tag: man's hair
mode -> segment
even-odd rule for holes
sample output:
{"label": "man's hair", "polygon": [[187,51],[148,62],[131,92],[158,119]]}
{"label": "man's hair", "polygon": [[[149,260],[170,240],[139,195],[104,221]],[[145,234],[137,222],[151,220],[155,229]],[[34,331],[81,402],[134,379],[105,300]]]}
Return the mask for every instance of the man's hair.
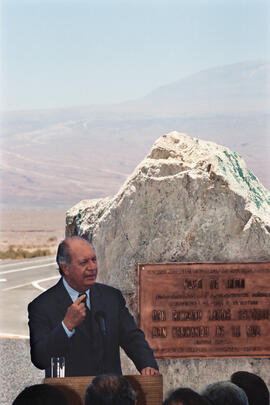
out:
{"label": "man's hair", "polygon": [[241,388],[229,381],[219,381],[221,382],[216,382],[205,386],[199,391],[202,396],[208,400],[211,404],[216,405],[248,405],[248,399],[245,393]]}
{"label": "man's hair", "polygon": [[106,375],[100,375],[94,378],[87,388],[85,395],[85,405],[134,405],[136,396],[135,393],[127,379],[120,375],[108,374]]}
{"label": "man's hair", "polygon": [[56,261],[58,265],[59,271],[61,275],[65,275],[64,274],[61,268],[61,264],[71,265],[71,257],[68,242],[68,238],[66,238],[59,244],[56,257]]}
{"label": "man's hair", "polygon": [[19,394],[13,402],[12,405],[68,405],[68,401],[64,394],[57,388],[53,386],[46,384],[38,384],[36,385],[28,386]]}
{"label": "man's hair", "polygon": [[64,275],[64,274],[61,268],[61,264],[63,264],[70,265],[72,260],[70,252],[70,249],[69,242],[75,239],[82,240],[86,241],[91,247],[94,251],[95,250],[93,246],[90,242],[83,238],[78,236],[70,236],[72,237],[68,237],[61,241],[58,247],[56,258],[56,260],[59,270],[60,275]]}
{"label": "man's hair", "polygon": [[244,390],[248,398],[249,405],[269,405],[269,391],[267,386],[263,379],[257,375],[249,372],[243,371],[239,371],[232,374],[231,379],[232,382]]}
{"label": "man's hair", "polygon": [[199,394],[193,390],[189,388],[179,388],[171,393],[167,399],[163,402],[163,405],[175,405],[179,404],[184,405],[209,405],[209,402]]}

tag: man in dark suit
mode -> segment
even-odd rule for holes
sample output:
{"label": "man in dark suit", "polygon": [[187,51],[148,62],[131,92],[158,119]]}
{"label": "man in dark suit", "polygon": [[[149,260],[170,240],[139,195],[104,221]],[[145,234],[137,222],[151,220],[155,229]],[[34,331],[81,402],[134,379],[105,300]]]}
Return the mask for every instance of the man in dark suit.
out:
{"label": "man in dark suit", "polygon": [[50,362],[52,357],[65,357],[65,376],[97,375],[103,373],[112,373],[121,374],[121,370],[119,346],[121,346],[132,360],[140,373],[150,375],[158,373],[158,367],[151,349],[146,341],[143,333],[138,327],[125,305],[125,301],[120,291],[112,287],[95,282],[97,275],[97,263],[94,248],[85,240],[78,237],[69,237],[59,244],[57,255],[57,261],[62,278],[56,285],[43,293],[28,305],[29,318],[31,359],[35,366],[46,371],[46,377],[51,377]]}

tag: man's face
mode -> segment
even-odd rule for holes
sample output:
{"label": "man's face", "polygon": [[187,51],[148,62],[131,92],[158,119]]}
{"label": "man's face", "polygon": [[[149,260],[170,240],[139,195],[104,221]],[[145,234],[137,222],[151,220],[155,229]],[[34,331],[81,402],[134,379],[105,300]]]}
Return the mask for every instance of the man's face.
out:
{"label": "man's face", "polygon": [[69,240],[69,248],[71,259],[71,264],[67,265],[63,264],[62,267],[66,280],[70,286],[78,292],[82,292],[90,288],[95,282],[97,275],[97,265],[96,256],[94,251],[90,245],[84,240],[77,239]]}

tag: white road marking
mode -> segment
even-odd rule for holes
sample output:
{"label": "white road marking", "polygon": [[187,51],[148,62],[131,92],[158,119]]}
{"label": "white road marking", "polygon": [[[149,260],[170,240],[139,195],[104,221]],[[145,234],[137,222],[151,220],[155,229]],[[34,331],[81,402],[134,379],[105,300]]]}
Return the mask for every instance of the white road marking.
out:
{"label": "white road marking", "polygon": [[0,282],[6,282],[8,280],[4,279],[0,279]]}
{"label": "white road marking", "polygon": [[32,282],[27,282],[29,283],[22,284],[15,286],[6,288],[1,291],[9,291],[15,289],[16,289],[30,285],[32,285]]}
{"label": "white road marking", "polygon": [[8,333],[4,333],[0,332],[0,338],[3,337],[17,338],[22,339],[29,339],[29,336],[25,335],[14,334]]}
{"label": "white road marking", "polygon": [[[19,265],[23,263],[23,261],[16,262],[16,261],[12,263],[4,264],[2,265],[0,261],[0,268],[3,268],[12,266]],[[47,259],[34,260],[29,261],[29,264],[34,263],[42,263],[43,261],[47,261],[53,259],[50,257],[45,258]]]}
{"label": "white road marking", "polygon": [[10,270],[7,270],[3,272],[0,272],[0,275],[5,274],[10,274],[16,272],[24,271],[29,270],[36,268],[47,267],[47,266],[56,265],[55,261],[50,263],[37,266],[33,266],[22,268]]}
{"label": "white road marking", "polygon": [[42,291],[46,291],[46,288],[40,286],[39,283],[46,281],[52,280],[58,278],[59,280],[60,276],[53,276],[51,277],[35,281],[32,282],[33,287],[34,287]]}
{"label": "white road marking", "polygon": [[44,279],[31,282],[25,283],[26,284],[22,284],[15,286],[6,288],[1,291],[8,291],[16,289],[30,285],[32,285],[36,288],[40,289],[40,290],[44,291],[46,290],[39,286],[38,285],[39,281],[40,282],[49,280],[54,279],[60,278],[60,275],[56,275],[58,276],[53,276],[49,278]]}

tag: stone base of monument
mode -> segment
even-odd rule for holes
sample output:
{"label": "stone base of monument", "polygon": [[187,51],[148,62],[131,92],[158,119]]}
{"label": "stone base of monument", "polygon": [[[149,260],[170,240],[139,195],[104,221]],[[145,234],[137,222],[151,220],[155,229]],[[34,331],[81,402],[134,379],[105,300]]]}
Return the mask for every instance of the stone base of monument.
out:
{"label": "stone base of monument", "polygon": [[[231,375],[237,371],[244,370],[259,375],[270,388],[270,359],[241,359],[235,358],[231,359],[192,359],[158,360],[160,371],[163,376],[164,398],[168,395],[169,391],[181,387],[189,387],[195,390],[211,382],[229,380]],[[123,352],[121,355],[123,374],[127,375],[136,373],[136,370],[133,364]]]}

